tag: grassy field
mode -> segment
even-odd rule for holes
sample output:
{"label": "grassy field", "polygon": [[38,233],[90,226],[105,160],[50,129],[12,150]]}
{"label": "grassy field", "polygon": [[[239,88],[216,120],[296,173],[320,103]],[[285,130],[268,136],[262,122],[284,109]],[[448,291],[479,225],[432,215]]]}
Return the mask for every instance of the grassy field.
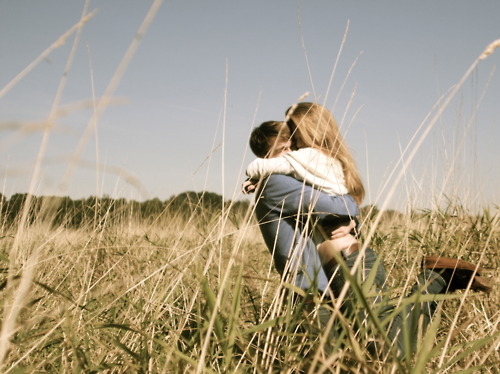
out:
{"label": "grassy field", "polygon": [[[442,302],[431,326],[419,339],[418,349],[412,360],[402,361],[393,353],[375,359],[367,353],[366,346],[372,338],[387,339],[381,331],[387,322],[372,317],[357,335],[351,328],[352,322],[318,299],[306,306],[295,298],[291,281],[279,279],[251,211],[235,213],[230,206],[207,209],[201,205],[187,215],[167,211],[141,220],[129,210],[101,215],[98,198],[85,207],[99,211],[99,218],[80,222],[77,226],[67,225],[61,217],[53,219],[58,207],[48,204],[34,217],[26,209],[21,211],[16,224],[10,224],[3,215],[0,221],[0,373],[345,373],[497,373],[500,365],[500,296],[497,287],[488,295],[465,291],[439,297]],[[494,282],[498,278],[500,233],[498,205],[477,214],[451,204],[442,210],[417,211],[405,214],[365,209],[362,219],[366,243],[380,254],[387,269],[390,295],[400,307],[408,304],[405,296],[415,279],[424,254],[440,254],[480,263]],[[96,101],[92,117],[72,160],[78,160],[83,147],[105,108],[109,106],[124,73],[160,2],[156,1],[130,45],[100,99]],[[500,46],[498,39],[488,47],[444,98],[426,125],[395,168],[400,175],[391,182],[395,187],[405,175],[420,145],[479,62]],[[54,121],[59,115],[63,90],[73,57],[72,49],[49,114],[33,171],[31,192],[35,191]],[[80,30],[92,15],[87,15],[0,90],[0,99],[41,61],[66,41],[73,32]],[[344,331],[332,342],[328,337],[330,325],[318,328],[318,316],[325,311],[333,313],[332,321],[341,325]],[[358,286],[357,306],[362,307],[369,299],[369,290]]]}
{"label": "grassy field", "polygon": [[[342,336],[331,352],[325,355],[326,332],[314,328],[317,324],[315,310],[295,304],[290,296],[289,285],[278,277],[251,213],[234,215],[230,208],[206,210],[200,208],[187,218],[165,212],[150,223],[141,222],[124,213],[119,223],[107,224],[105,220],[96,226],[90,223],[77,229],[70,229],[37,221],[23,227],[3,227],[0,243],[2,328],[1,347],[2,373],[94,373],[251,372],[258,373],[281,372],[378,372],[498,373],[500,337],[498,330],[500,298],[497,288],[489,295],[461,291],[442,303],[434,324],[422,338],[419,349],[411,362],[402,362],[390,355],[381,360],[374,360],[363,350],[366,337]],[[394,298],[404,296],[414,280],[423,254],[443,254],[477,262],[489,269],[487,276],[498,277],[499,259],[497,255],[500,239],[498,212],[484,212],[480,215],[471,215],[453,208],[453,216],[445,211],[428,211],[405,215],[395,212],[383,214],[370,244],[383,258],[389,274],[388,285]],[[376,212],[365,210],[365,233],[376,218]]]}

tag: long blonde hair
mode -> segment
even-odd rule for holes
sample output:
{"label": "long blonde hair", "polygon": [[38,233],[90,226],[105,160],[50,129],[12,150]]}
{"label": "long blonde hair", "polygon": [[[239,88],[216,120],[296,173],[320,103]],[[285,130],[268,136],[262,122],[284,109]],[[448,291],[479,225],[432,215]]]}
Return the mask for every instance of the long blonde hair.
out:
{"label": "long blonde hair", "polygon": [[290,107],[286,112],[286,120],[295,140],[300,142],[307,147],[317,148],[330,157],[338,159],[342,164],[346,186],[351,196],[360,204],[364,198],[365,192],[359,173],[353,158],[341,135],[337,124],[333,116],[326,108],[319,104],[307,102],[302,102]]}

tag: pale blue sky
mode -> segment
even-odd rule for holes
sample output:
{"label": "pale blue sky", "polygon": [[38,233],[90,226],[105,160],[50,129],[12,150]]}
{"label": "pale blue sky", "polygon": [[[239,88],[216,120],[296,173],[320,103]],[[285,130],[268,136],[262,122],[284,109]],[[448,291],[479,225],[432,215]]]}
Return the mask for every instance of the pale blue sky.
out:
{"label": "pale blue sky", "polygon": [[[306,92],[312,92],[307,100],[325,103],[337,118],[356,159],[369,192],[365,203],[381,204],[387,193],[384,182],[395,183],[391,176],[400,155],[435,104],[459,80],[488,44],[500,38],[499,0],[365,1],[311,1],[269,0],[245,1],[173,1],[164,1],[114,93],[120,101],[104,111],[67,186],[60,186],[70,157],[81,140],[93,112],[82,107],[58,118],[50,138],[34,193],[38,195],[67,195],[77,198],[98,194],[137,199],[158,197],[162,200],[185,190],[222,192],[226,198],[244,198],[239,192],[244,166],[253,158],[246,146],[251,128],[266,120],[283,118],[285,109]],[[389,205],[403,210],[406,205],[429,206],[444,194],[476,206],[499,204],[500,166],[500,73],[495,70],[500,61],[500,50],[481,61],[424,140]],[[0,98],[0,178],[3,194],[27,192],[42,138],[42,130],[25,131],[32,121],[43,121],[49,114],[75,35],[54,51]],[[69,105],[102,95],[150,7],[151,1],[113,0],[93,0],[88,9],[98,11],[84,27],[60,106]],[[64,33],[79,20],[85,1],[51,0],[0,0],[0,90]],[[350,27],[332,81],[331,77],[348,22]],[[120,169],[140,182],[142,190],[120,177]],[[103,166],[96,173],[96,161]]]}

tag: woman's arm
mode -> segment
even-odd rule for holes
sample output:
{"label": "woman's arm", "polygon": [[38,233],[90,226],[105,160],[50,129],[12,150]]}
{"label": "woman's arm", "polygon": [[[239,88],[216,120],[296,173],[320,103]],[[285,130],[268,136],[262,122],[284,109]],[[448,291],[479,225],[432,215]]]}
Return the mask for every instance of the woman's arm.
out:
{"label": "woman's arm", "polygon": [[250,163],[246,170],[246,175],[251,179],[261,179],[268,176],[272,174],[278,174],[293,175],[294,170],[288,160],[281,156],[279,157],[265,159],[261,158],[256,159]]}

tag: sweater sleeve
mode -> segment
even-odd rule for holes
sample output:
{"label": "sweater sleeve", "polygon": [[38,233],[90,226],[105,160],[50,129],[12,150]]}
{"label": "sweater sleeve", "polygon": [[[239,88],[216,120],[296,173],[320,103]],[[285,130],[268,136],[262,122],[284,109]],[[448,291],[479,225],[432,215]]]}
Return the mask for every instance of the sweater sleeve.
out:
{"label": "sweater sleeve", "polygon": [[268,176],[272,174],[277,174],[294,175],[294,170],[289,162],[286,158],[282,157],[278,157],[266,159],[260,158],[256,159],[249,164],[246,170],[246,175],[251,179],[260,179]]}

